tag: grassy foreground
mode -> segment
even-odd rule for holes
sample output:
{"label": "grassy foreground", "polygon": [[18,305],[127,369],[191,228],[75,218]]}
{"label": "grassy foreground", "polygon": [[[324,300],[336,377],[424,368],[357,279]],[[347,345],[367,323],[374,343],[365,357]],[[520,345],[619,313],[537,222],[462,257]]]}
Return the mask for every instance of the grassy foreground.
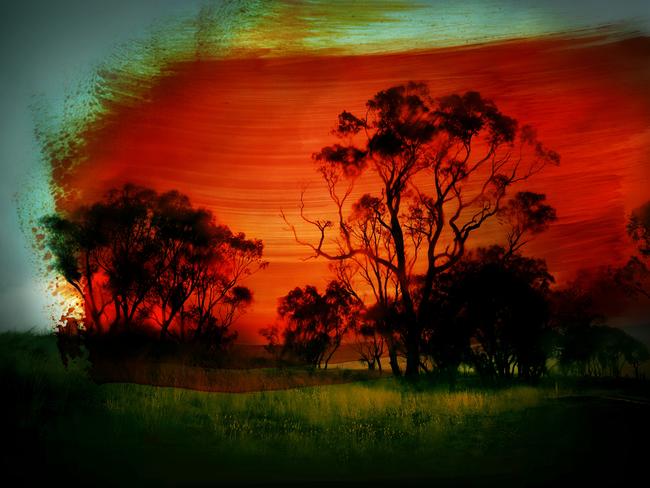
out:
{"label": "grassy foreground", "polygon": [[567,480],[622,484],[645,472],[650,430],[650,409],[644,401],[623,401],[615,391],[591,391],[552,381],[549,386],[488,389],[464,386],[451,394],[446,386],[425,382],[408,384],[388,378],[358,383],[242,394],[215,393],[128,384],[95,384],[88,379],[85,361],[75,360],[66,371],[61,364],[52,337],[8,333],[0,335],[0,378],[3,390],[1,425],[6,447],[2,460],[2,476],[23,484],[62,481],[69,485],[130,485],[315,486],[387,486],[422,485],[422,481],[435,480],[440,484],[481,483],[492,485],[543,484]]}

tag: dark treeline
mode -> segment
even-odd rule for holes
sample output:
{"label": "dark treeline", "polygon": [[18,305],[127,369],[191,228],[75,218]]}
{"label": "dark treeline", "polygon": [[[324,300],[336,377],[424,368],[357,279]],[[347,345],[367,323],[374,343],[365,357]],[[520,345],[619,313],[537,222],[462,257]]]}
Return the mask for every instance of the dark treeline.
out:
{"label": "dark treeline", "polygon": [[[368,103],[362,117],[343,110],[333,132],[339,141],[312,155],[334,207],[335,220],[309,216],[302,199],[299,212],[304,224],[316,229],[316,242],[303,241],[294,225],[285,218],[297,242],[331,263],[332,279],[323,292],[311,285],[295,288],[280,299],[277,324],[261,330],[274,356],[326,369],[340,344],[351,340],[368,368],[413,377],[424,371],[454,379],[463,364],[485,378],[537,380],[551,365],[574,374],[620,376],[626,363],[639,375],[641,363],[648,359],[648,348],[619,329],[607,327],[602,304],[615,294],[649,298],[650,203],[632,213],[626,229],[637,250],[623,267],[602,266],[594,276],[557,287],[544,261],[524,255],[526,244],[556,220],[556,212],[542,194],[511,187],[522,184],[549,165],[558,165],[561,157],[538,141],[535,130],[502,113],[492,101],[475,92],[433,98],[424,84],[413,82],[378,92]],[[236,339],[232,325],[252,302],[252,293],[242,280],[265,266],[262,243],[217,223],[210,211],[192,206],[187,196],[175,191],[163,193],[132,185],[109,191],[103,200],[67,213],[45,217],[42,222],[56,270],[76,290],[83,308],[83,320],[63,316],[58,335],[63,349],[78,355],[78,337],[83,337],[87,345],[112,344],[123,350],[129,339],[150,343],[190,345],[214,355]],[[493,245],[471,245],[474,234],[491,220],[501,225],[503,239]],[[350,202],[357,178],[370,172],[379,188]]]}
{"label": "dark treeline", "polygon": [[247,239],[243,233],[233,233],[227,226],[217,224],[209,211],[192,206],[187,196],[174,191],[160,194],[150,189],[128,184],[121,188],[109,191],[103,200],[64,215],[50,215],[43,219],[47,245],[54,257],[56,269],[77,292],[83,305],[84,317],[82,321],[64,316],[58,331],[62,343],[71,335],[83,335],[87,343],[106,343],[115,338],[123,345],[127,337],[150,341],[180,342],[199,344],[213,350],[224,348],[237,337],[231,326],[252,301],[252,292],[241,283],[248,275],[265,266],[262,256],[263,246],[261,240]]}
{"label": "dark treeline", "polygon": [[[309,216],[301,197],[300,214],[304,224],[312,227],[319,237],[313,242],[302,239],[295,225],[285,219],[298,243],[309,249],[315,257],[330,260],[334,278],[323,295],[313,286],[293,289],[282,299],[278,311],[281,324],[261,330],[273,352],[298,357],[316,366],[327,367],[327,358],[341,343],[341,334],[355,337],[360,358],[371,368],[382,368],[382,356],[387,353],[392,373],[412,377],[428,370],[454,378],[463,363],[484,377],[536,379],[546,372],[552,357],[563,371],[596,375],[619,375],[625,361],[639,373],[639,364],[648,356],[645,346],[618,329],[607,327],[595,304],[594,290],[577,281],[558,289],[543,260],[524,256],[525,245],[557,219],[544,194],[521,190],[511,196],[510,190],[551,165],[558,165],[561,157],[538,141],[535,130],[502,113],[493,102],[474,92],[434,98],[424,84],[412,82],[380,91],[366,103],[366,112],[358,116],[343,110],[333,132],[339,141],[312,155],[338,217],[334,220]],[[650,204],[632,214],[627,232],[638,245],[638,253],[622,268],[603,267],[601,285],[631,295],[648,295],[647,276]],[[503,244],[468,250],[477,230],[493,219],[505,228]],[[369,172],[380,182],[376,191],[349,203],[357,178]]]}
{"label": "dark treeline", "polygon": [[[604,376],[621,377],[625,365],[629,365],[635,377],[640,378],[640,365],[650,359],[647,346],[619,328],[607,326],[594,301],[594,288],[575,281],[561,287],[552,287],[553,279],[543,260],[508,253],[504,247],[494,246],[468,253],[454,270],[442,275],[430,304],[433,320],[423,331],[420,355],[420,371],[440,375],[452,384],[464,365],[483,378],[493,380],[518,378],[535,382],[551,368],[557,373],[600,377]],[[382,369],[382,361],[388,361],[395,375],[403,374],[397,360],[406,354],[402,338],[404,327],[398,305],[380,312],[376,307],[367,308],[342,281],[332,280],[322,295],[313,285],[292,290],[280,300],[279,316],[286,325],[266,328],[260,332],[269,340],[269,349],[276,354],[300,359],[316,367],[327,367],[327,360],[344,340],[351,341],[369,369]],[[626,286],[612,277],[608,287]],[[395,350],[395,357],[386,356],[390,347]]]}

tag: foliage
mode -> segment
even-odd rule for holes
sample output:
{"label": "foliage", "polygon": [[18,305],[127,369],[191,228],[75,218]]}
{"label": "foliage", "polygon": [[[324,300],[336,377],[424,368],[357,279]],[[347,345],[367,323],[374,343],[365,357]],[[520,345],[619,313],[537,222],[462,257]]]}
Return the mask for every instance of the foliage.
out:
{"label": "foliage", "polygon": [[650,355],[646,346],[620,329],[601,325],[593,325],[584,327],[568,328],[563,335],[562,348],[560,354],[560,364],[565,372],[586,376],[607,376],[620,377],[625,363],[630,364],[634,369],[636,378],[638,377],[640,363],[650,359]]}
{"label": "foliage", "polygon": [[480,249],[466,256],[454,270],[443,275],[435,294],[436,300],[432,302],[432,325],[426,329],[428,352],[436,366],[454,373],[462,361],[470,363],[479,374],[491,378],[509,378],[516,374],[525,379],[536,379],[545,371],[546,363],[552,352],[548,344],[550,335],[548,297],[552,277],[548,272],[544,261],[525,257],[498,246]]}
{"label": "foliage", "polygon": [[527,191],[518,192],[518,193],[503,206],[499,213],[499,218],[510,226],[507,235],[508,255],[517,252],[529,241],[531,237],[546,230],[550,224],[557,219],[556,212],[554,208],[545,202],[546,195]]}
{"label": "foliage", "polygon": [[384,353],[386,341],[384,337],[378,330],[374,324],[361,323],[354,329],[355,341],[355,348],[359,355],[360,361],[368,366],[369,371],[377,369],[382,373],[382,366],[381,359]]}
{"label": "foliage", "polygon": [[263,246],[261,240],[249,240],[243,233],[235,234],[226,225],[218,225],[209,211],[192,207],[188,197],[175,191],[159,194],[150,189],[128,184],[121,188],[109,191],[104,199],[89,206],[83,206],[67,214],[46,216],[42,221],[47,233],[47,245],[55,257],[56,269],[77,291],[83,300],[85,311],[84,325],[88,335],[100,335],[106,332],[116,333],[151,328],[158,329],[161,339],[198,340],[220,348],[236,336],[230,326],[252,301],[252,293],[240,283],[247,276],[266,265],[262,258]]}
{"label": "foliage", "polygon": [[278,313],[281,318],[286,320],[286,326],[282,333],[283,342],[282,347],[284,352],[298,357],[315,367],[327,369],[329,361],[348,331],[354,328],[357,321],[359,311],[355,300],[339,282],[331,281],[323,294],[319,293],[315,286],[308,285],[303,288],[296,287],[280,300],[278,308]]}
{"label": "foliage", "polygon": [[[559,163],[559,156],[540,143],[531,127],[518,125],[514,119],[502,113],[492,101],[475,92],[433,98],[425,84],[410,82],[380,91],[366,103],[366,113],[362,117],[343,110],[334,131],[340,142],[323,148],[313,156],[337,212],[337,221],[307,217],[301,204],[301,215],[304,221],[316,229],[318,237],[315,243],[302,240],[292,225],[296,241],[311,249],[315,255],[337,262],[355,260],[368,270],[379,268],[398,289],[397,305],[402,323],[400,333],[407,355],[406,375],[415,376],[420,368],[420,344],[424,328],[432,319],[427,313],[434,288],[441,274],[457,265],[464,254],[471,235],[485,223],[500,212],[508,189],[513,185],[541,171],[546,165]],[[353,207],[351,217],[345,217],[346,203],[352,192],[355,180],[365,172],[372,172],[381,182],[375,194],[364,195]],[[329,240],[331,228],[335,233],[335,240]]]}
{"label": "foliage", "polygon": [[650,256],[650,200],[640,207],[634,210],[630,216],[627,226],[627,231],[629,235],[638,247],[639,252],[644,256]]}

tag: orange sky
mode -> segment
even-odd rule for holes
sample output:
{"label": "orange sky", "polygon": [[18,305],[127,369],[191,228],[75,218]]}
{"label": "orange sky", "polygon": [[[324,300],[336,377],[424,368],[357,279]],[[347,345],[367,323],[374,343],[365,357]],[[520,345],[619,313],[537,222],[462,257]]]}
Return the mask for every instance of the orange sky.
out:
{"label": "orange sky", "polygon": [[[281,208],[295,221],[301,186],[308,185],[306,203],[312,214],[321,214],[328,202],[309,155],[333,141],[330,131],[341,109],[361,112],[365,102],[378,90],[410,80],[427,81],[434,96],[473,89],[494,100],[503,112],[536,127],[541,141],[561,154],[561,167],[548,169],[525,186],[544,193],[557,209],[559,220],[527,250],[548,260],[551,271],[562,281],[581,267],[623,262],[630,251],[623,231],[627,212],[650,198],[650,63],[650,38],[640,38],[606,43],[598,39],[564,40],[556,38],[421,52],[368,56],[315,56],[210,60],[175,64],[139,102],[112,101],[105,116],[83,133],[85,162],[72,171],[54,172],[56,183],[65,189],[79,191],[73,203],[97,200],[106,189],[130,181],[162,190],[177,189],[189,195],[195,204],[212,209],[219,221],[264,241],[269,268],[248,281],[255,294],[255,306],[240,322],[240,339],[244,342],[260,341],[256,330],[274,320],[277,298],[293,287],[310,283],[323,284],[327,278],[326,262],[301,260],[308,251],[296,244],[279,216]],[[362,181],[357,191],[374,191]],[[494,233],[482,239],[499,239]]]}

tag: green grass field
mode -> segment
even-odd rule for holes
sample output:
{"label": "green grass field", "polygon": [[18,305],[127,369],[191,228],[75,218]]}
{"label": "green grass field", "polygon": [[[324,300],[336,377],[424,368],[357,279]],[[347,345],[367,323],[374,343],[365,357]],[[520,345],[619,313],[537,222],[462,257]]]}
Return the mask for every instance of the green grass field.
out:
{"label": "green grass field", "polygon": [[424,380],[413,385],[389,378],[345,384],[242,394],[197,392],[189,390],[118,383],[97,385],[88,379],[85,361],[75,360],[66,371],[61,365],[53,337],[7,333],[0,335],[0,375],[4,393],[2,419],[4,446],[2,473],[25,484],[62,481],[70,485],[122,485],[363,486],[421,486],[430,479],[440,484],[536,485],[570,480],[601,484],[622,483],[636,475],[645,474],[650,428],[647,385],[582,385],[553,377],[538,387],[518,386],[482,389],[466,379],[451,393],[446,385]]}

